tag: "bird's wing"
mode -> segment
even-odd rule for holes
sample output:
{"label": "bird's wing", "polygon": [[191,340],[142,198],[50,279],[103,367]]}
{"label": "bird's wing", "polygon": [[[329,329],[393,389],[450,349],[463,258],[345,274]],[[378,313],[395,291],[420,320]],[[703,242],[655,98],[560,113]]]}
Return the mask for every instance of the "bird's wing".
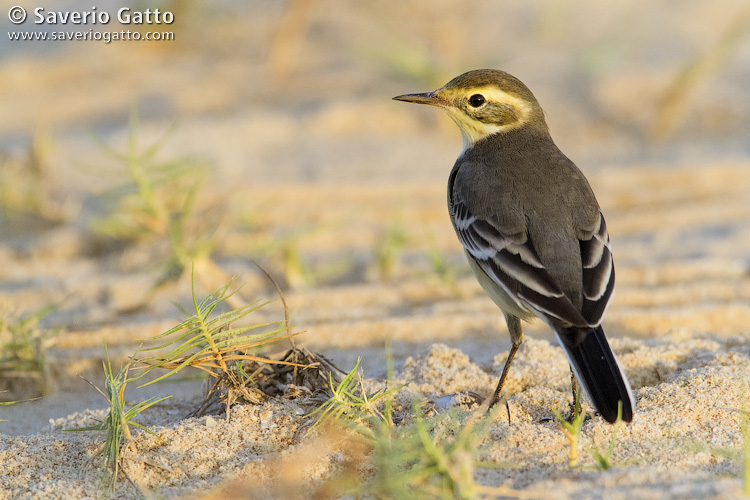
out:
{"label": "bird's wing", "polygon": [[612,296],[615,282],[615,274],[608,232],[604,218],[600,213],[599,222],[593,231],[579,235],[583,273],[583,301],[581,315],[593,326],[599,324]]}
{"label": "bird's wing", "polygon": [[[452,200],[455,227],[459,238],[466,250],[490,279],[499,286],[524,310],[530,310],[551,322],[563,326],[590,326],[589,322],[560,289],[541,261],[526,230],[512,235],[492,221],[478,217],[472,213],[468,205],[455,196]],[[606,290],[601,294],[602,275],[596,266],[583,269],[587,301],[596,304],[595,295],[606,296]],[[599,248],[597,244],[600,240],[595,237],[581,244],[586,244],[588,263],[599,262],[595,257]],[[591,305],[592,314],[599,312],[599,316],[604,313]]]}

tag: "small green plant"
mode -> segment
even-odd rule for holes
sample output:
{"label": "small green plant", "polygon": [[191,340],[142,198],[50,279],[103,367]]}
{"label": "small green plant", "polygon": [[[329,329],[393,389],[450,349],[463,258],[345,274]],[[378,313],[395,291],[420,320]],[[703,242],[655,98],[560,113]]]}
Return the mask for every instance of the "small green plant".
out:
{"label": "small green plant", "polygon": [[106,398],[109,404],[109,410],[106,417],[96,425],[73,429],[66,429],[66,431],[105,431],[107,435],[101,450],[105,466],[110,473],[109,478],[110,487],[113,491],[122,465],[123,450],[127,448],[135,452],[130,428],[135,427],[151,434],[159,438],[157,434],[134,421],[135,417],[148,408],[170,397],[166,396],[160,398],[154,397],[126,408],[125,397],[125,390],[129,380],[128,375],[132,363],[132,359],[115,375],[112,368],[108,352],[105,344],[105,360],[103,364],[105,376],[105,392],[94,386],[99,393]]}
{"label": "small green plant", "polygon": [[622,404],[621,401],[618,405],[618,414],[612,430],[612,434],[607,449],[603,453],[595,443],[589,448],[592,456],[594,459],[596,468],[603,470],[607,470],[613,467],[612,457],[616,446],[619,429],[622,423]]}
{"label": "small green plant", "polygon": [[[381,400],[389,401],[393,393],[404,386],[400,386],[368,395],[365,389],[363,375],[359,370],[360,358],[353,369],[337,384],[330,378],[330,389],[333,395],[308,416],[317,418],[315,423],[310,429],[310,433],[319,430],[322,426],[334,423],[356,429],[363,434],[372,436],[370,425],[388,421],[391,417],[389,412],[385,413],[377,410]],[[390,409],[390,402],[387,408]]]}
{"label": "small green plant", "polygon": [[739,447],[717,447],[686,436],[682,436],[679,442],[684,448],[694,452],[700,452],[709,453],[726,459],[734,463],[739,464],[743,483],[743,495],[750,498],[750,422],[750,412],[742,410],[736,410],[741,414],[740,426],[740,431],[742,442]]}
{"label": "small green plant", "polygon": [[[225,389],[228,393],[225,400],[228,419],[230,406],[236,394],[251,402],[261,402],[264,396],[256,389],[252,388],[253,373],[243,364],[247,362],[282,364],[296,366],[300,365],[287,361],[273,361],[254,353],[258,348],[267,344],[290,338],[297,334],[289,333],[290,327],[286,321],[271,322],[232,327],[232,324],[268,303],[255,302],[214,316],[215,309],[239,290],[230,291],[235,279],[213,292],[199,302],[196,297],[194,281],[192,289],[193,312],[182,311],[189,317],[176,326],[157,336],[146,341],[151,342],[157,341],[158,345],[143,349],[143,351],[168,350],[166,354],[140,359],[146,369],[136,378],[141,378],[155,369],[165,369],[166,373],[140,386],[145,386],[161,381],[188,367],[199,369],[214,378],[215,382],[206,399]],[[286,331],[286,335],[278,335]]]}
{"label": "small green plant", "polygon": [[575,400],[572,409],[571,420],[569,421],[561,416],[557,411],[554,411],[558,426],[567,438],[569,443],[569,449],[568,454],[570,467],[576,467],[578,464],[578,445],[583,423],[586,417],[585,413],[581,411],[580,400],[580,389],[576,394]]}
{"label": "small green plant", "polygon": [[443,282],[452,286],[455,286],[456,282],[456,276],[455,269],[449,266],[444,256],[435,246],[431,246],[427,252],[427,256],[431,264],[433,271]]}
{"label": "small green plant", "polygon": [[325,232],[330,228],[332,224],[308,224],[302,229],[288,229],[281,232],[274,230],[273,224],[258,224],[248,221],[254,243],[248,249],[249,253],[262,256],[263,260],[268,263],[269,267],[283,274],[286,284],[293,289],[304,289],[309,288],[323,281],[337,278],[346,273],[351,263],[345,258],[327,262],[316,261],[313,266],[304,252],[306,245],[306,238]]}
{"label": "small green plant", "polygon": [[469,417],[468,421],[462,425],[458,409],[429,418],[423,417],[415,403],[414,424],[401,427],[390,427],[377,435],[372,447],[377,473],[370,486],[377,497],[392,498],[448,498],[471,499],[477,497],[477,489],[474,480],[474,471],[479,466],[490,466],[477,461],[479,446],[491,421],[479,413]]}
{"label": "small green plant", "polygon": [[742,463],[743,485],[743,495],[750,498],[750,413],[743,410],[742,413],[741,427],[742,439]]}
{"label": "small green plant", "polygon": [[[743,495],[750,498],[750,412],[748,409],[748,379],[744,375],[740,380],[738,384],[739,399],[742,403],[742,408],[736,410],[740,415],[740,428],[742,444],[740,449],[723,449],[709,448],[709,451],[741,464],[741,468],[743,481]],[[692,447],[703,450],[709,447],[696,443]]]}
{"label": "small green plant", "polygon": [[318,419],[312,430],[339,425],[351,432],[356,443],[363,444],[375,468],[374,476],[364,483],[343,479],[339,482],[355,489],[349,493],[377,498],[402,498],[406,499],[449,498],[471,499],[477,497],[478,491],[474,479],[474,471],[477,466],[490,466],[476,461],[479,446],[492,419],[482,417],[481,413],[472,416],[462,426],[461,415],[455,410],[429,418],[423,416],[420,405],[415,401],[413,405],[413,421],[409,424],[402,422],[396,426],[392,413],[394,392],[403,386],[367,394],[358,363],[338,385],[331,383],[332,397],[309,415]]}
{"label": "small green plant", "polygon": [[308,266],[303,261],[300,250],[300,235],[293,235],[280,239],[277,243],[277,254],[280,259],[286,281],[293,288],[306,288],[312,286],[314,282],[314,277]]}
{"label": "small green plant", "polygon": [[740,47],[750,31],[750,7],[744,5],[732,16],[729,24],[711,47],[696,56],[689,59],[676,74],[666,91],[655,107],[655,115],[650,126],[649,132],[652,137],[658,139],[665,139],[673,132],[682,116],[689,116],[684,111],[696,89],[707,80],[715,77],[723,68]]}
{"label": "small green plant", "polygon": [[375,250],[375,262],[380,278],[385,281],[391,279],[406,246],[408,240],[406,232],[402,224],[398,220],[387,228],[377,244]]}
{"label": "small green plant", "polygon": [[103,236],[124,241],[149,241],[170,249],[164,257],[164,269],[157,285],[176,280],[193,261],[208,257],[215,244],[214,234],[220,224],[221,206],[201,206],[200,216],[196,216],[200,191],[205,178],[205,163],[186,157],[161,162],[157,158],[174,127],[169,129],[148,147],[142,149],[138,142],[139,119],[137,111],[134,107],[130,115],[126,152],[118,151],[96,136],[96,140],[103,151],[115,161],[114,173],[122,178],[121,184],[103,194],[100,198],[104,203],[107,216],[94,221],[93,230]]}
{"label": "small green plant", "polygon": [[462,295],[458,285],[457,277],[458,273],[456,266],[451,264],[445,257],[438,247],[433,236],[426,239],[429,244],[425,254],[430,263],[432,270],[432,276],[437,276],[442,283],[449,289],[454,296],[459,297]]}
{"label": "small green plant", "polygon": [[[59,197],[52,195],[56,189],[51,173],[52,139],[47,129],[39,129],[35,133],[26,153],[22,155],[0,154],[0,223],[5,217],[10,218],[21,215],[31,215],[40,218],[49,225],[56,224],[64,221],[75,211],[69,198],[63,203],[58,202]],[[22,219],[28,225],[28,219]]]}
{"label": "small green plant", "polygon": [[55,305],[48,305],[32,313],[24,316],[16,317],[8,313],[0,314],[0,373],[4,381],[27,379],[34,381],[36,388],[30,391],[39,394],[46,392],[48,381],[48,364],[47,353],[54,341],[57,330],[44,330],[39,327],[40,322],[48,315],[57,309]]}

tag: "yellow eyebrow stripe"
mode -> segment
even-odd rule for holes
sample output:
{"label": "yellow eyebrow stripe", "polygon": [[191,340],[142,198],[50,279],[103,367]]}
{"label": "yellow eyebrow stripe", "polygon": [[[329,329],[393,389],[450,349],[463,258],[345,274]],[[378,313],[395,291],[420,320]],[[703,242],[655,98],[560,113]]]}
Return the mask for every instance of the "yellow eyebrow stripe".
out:
{"label": "yellow eyebrow stripe", "polygon": [[532,111],[531,105],[525,100],[491,86],[485,86],[449,92],[454,97],[470,96],[477,93],[481,94],[490,102],[505,104],[512,106],[518,114],[518,120],[512,123],[501,125],[489,123],[485,123],[470,116],[464,110],[451,106],[443,107],[460,129],[463,139],[463,151],[471,147],[478,141],[487,136],[517,128],[527,122]]}

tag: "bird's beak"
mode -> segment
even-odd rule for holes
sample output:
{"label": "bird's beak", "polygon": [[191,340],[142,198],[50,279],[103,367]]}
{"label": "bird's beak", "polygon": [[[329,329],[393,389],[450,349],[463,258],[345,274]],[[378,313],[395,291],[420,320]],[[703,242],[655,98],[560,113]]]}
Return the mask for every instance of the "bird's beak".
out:
{"label": "bird's beak", "polygon": [[400,95],[393,98],[395,100],[414,103],[441,106],[445,103],[444,102],[440,95],[435,91],[431,92],[411,94]]}

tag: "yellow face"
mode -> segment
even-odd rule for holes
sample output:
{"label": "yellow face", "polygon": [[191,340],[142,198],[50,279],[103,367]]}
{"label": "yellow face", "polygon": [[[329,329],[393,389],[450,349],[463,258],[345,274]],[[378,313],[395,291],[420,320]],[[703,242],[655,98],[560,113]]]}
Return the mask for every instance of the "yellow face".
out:
{"label": "yellow face", "polygon": [[435,105],[442,107],[454,121],[461,131],[464,143],[464,150],[468,149],[479,140],[494,134],[507,131],[519,127],[528,121],[532,110],[530,103],[523,99],[493,86],[453,89],[449,87],[444,87],[434,92],[436,99]]}
{"label": "yellow face", "polygon": [[521,126],[529,121],[535,106],[525,99],[491,84],[475,86],[451,85],[452,82],[436,91],[420,94],[408,94],[396,97],[393,99],[409,102],[434,105],[443,108],[459,127],[463,137],[464,151],[472,146],[478,141],[490,135],[508,131]]}

